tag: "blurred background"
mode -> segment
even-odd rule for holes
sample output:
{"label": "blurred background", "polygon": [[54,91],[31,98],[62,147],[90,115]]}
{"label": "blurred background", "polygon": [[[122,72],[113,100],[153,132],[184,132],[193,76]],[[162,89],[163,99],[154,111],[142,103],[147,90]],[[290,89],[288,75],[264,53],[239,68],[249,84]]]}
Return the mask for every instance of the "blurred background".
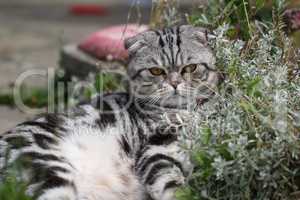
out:
{"label": "blurred background", "polygon": [[[136,2],[127,0],[28,0],[0,0],[0,99],[0,133],[7,129],[31,116],[22,112],[10,105],[12,100],[8,94],[10,90],[19,74],[29,69],[37,69],[58,68],[58,63],[60,50],[65,44],[72,43],[76,43],[80,41],[89,34],[101,28],[108,26],[127,23],[126,21],[137,22],[137,18],[135,14],[130,17],[130,7]],[[97,14],[91,15],[79,15],[71,11],[72,6],[85,3],[97,4],[104,9]],[[149,19],[150,7],[151,1],[149,0],[140,3],[140,7],[142,15],[141,21],[146,23]],[[43,87],[46,83],[46,79],[32,77],[25,83],[30,87]],[[132,13],[136,12],[133,9]]]}
{"label": "blurred background", "polygon": [[[40,69],[57,68],[60,57],[60,52],[63,46],[67,44],[77,43],[81,41],[90,34],[102,28],[115,25],[131,23],[149,23],[149,18],[151,10],[151,0],[51,0],[0,0],[0,133],[15,125],[20,122],[32,117],[30,114],[21,112],[14,106],[14,100],[12,94],[12,90],[15,81],[20,74],[31,69]],[[30,103],[47,101],[47,91],[36,89],[39,88],[47,88],[47,81],[46,77],[30,77],[25,83],[30,93]],[[99,9],[89,14],[82,14],[78,8],[82,5],[97,5]],[[196,0],[186,0],[182,3],[184,8],[192,7],[192,4],[197,4],[202,1]]]}

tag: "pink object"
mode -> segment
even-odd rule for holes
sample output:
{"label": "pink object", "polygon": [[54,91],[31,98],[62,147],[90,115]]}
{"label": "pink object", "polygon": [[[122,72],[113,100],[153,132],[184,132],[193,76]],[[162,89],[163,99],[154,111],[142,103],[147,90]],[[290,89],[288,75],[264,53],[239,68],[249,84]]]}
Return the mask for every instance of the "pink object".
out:
{"label": "pink object", "polygon": [[79,49],[89,54],[94,57],[101,59],[105,58],[109,60],[124,60],[128,58],[128,53],[124,46],[124,40],[148,29],[148,26],[144,25],[139,26],[134,24],[128,25],[122,25],[105,28],[88,36],[84,41],[79,44]]}

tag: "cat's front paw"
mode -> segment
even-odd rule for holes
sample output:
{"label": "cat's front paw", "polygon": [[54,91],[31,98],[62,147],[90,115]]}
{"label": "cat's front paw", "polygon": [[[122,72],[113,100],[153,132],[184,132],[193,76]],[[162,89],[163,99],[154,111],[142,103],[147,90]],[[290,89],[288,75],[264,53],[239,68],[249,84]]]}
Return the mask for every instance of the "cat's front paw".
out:
{"label": "cat's front paw", "polygon": [[176,200],[175,195],[176,190],[170,189],[172,190],[165,191],[162,197],[161,196],[161,200]]}
{"label": "cat's front paw", "polygon": [[181,175],[178,179],[171,181],[168,182],[164,184],[159,182],[154,185],[149,185],[147,188],[148,191],[153,200],[176,200],[175,195],[177,189],[184,184],[185,178],[182,176]]}

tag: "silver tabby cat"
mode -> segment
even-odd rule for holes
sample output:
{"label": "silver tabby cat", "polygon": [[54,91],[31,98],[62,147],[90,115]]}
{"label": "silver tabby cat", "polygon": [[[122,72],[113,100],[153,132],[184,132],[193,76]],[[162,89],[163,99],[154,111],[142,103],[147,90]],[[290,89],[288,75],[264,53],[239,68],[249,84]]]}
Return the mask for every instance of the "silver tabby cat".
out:
{"label": "silver tabby cat", "polygon": [[199,106],[213,94],[219,80],[215,67],[215,58],[207,43],[207,35],[203,29],[186,25],[166,29],[147,31],[127,40],[125,46],[129,50],[130,58],[128,69],[128,75],[131,81],[128,93],[119,93],[100,95],[88,103],[83,103],[72,109],[69,114],[46,114],[35,119],[18,125],[13,129],[0,136],[0,165],[2,177],[10,164],[17,162],[22,168],[20,177],[30,182],[27,193],[39,200],[175,200],[174,191],[185,182],[192,169],[192,165],[187,152],[180,144],[179,138],[188,131],[193,131],[192,128],[197,122],[196,112]]}

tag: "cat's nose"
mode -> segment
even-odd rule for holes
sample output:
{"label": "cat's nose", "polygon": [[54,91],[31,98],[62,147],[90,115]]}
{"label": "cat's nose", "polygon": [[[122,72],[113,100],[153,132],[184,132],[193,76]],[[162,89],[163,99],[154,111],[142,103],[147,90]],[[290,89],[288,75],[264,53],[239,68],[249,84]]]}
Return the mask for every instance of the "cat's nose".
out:
{"label": "cat's nose", "polygon": [[177,89],[178,84],[179,86],[179,81],[175,80],[176,81],[170,81],[170,85],[175,89]]}
{"label": "cat's nose", "polygon": [[180,83],[180,78],[178,73],[174,72],[172,72],[169,76],[169,84],[175,89],[177,89],[177,87]]}

